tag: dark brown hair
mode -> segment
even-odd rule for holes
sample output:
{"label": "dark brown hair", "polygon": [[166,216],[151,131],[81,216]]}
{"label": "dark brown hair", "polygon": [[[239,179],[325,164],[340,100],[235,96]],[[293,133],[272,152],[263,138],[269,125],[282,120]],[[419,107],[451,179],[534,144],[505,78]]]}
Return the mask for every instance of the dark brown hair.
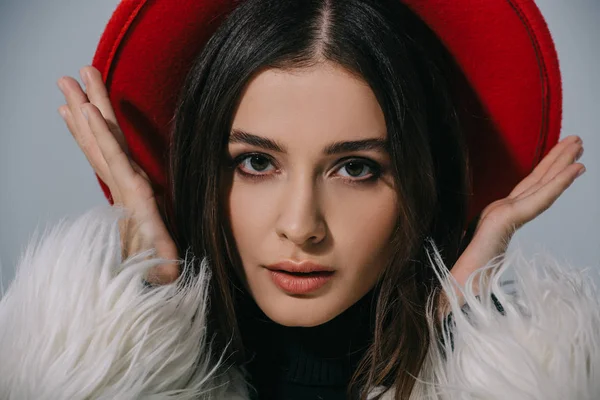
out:
{"label": "dark brown hair", "polygon": [[447,265],[453,265],[458,257],[465,219],[469,188],[466,153],[447,78],[455,72],[452,60],[434,35],[422,21],[398,0],[248,0],[240,3],[226,18],[198,56],[186,80],[176,112],[171,152],[171,179],[176,240],[181,254],[189,250],[198,257],[207,256],[213,268],[210,301],[209,332],[214,335],[216,354],[225,351],[232,363],[242,362],[244,352],[237,322],[236,302],[242,286],[237,273],[242,268],[224,213],[220,183],[222,178],[224,155],[235,112],[243,90],[253,76],[267,68],[293,69],[306,67],[325,61],[336,63],[365,81],[373,91],[385,116],[390,151],[399,199],[400,217],[392,244],[393,256],[377,288],[378,293],[373,341],[354,375],[348,395],[365,399],[368,389],[376,386],[395,387],[397,400],[409,397],[429,346],[426,312],[427,299],[437,291],[438,283],[426,260],[426,238],[432,238]]}

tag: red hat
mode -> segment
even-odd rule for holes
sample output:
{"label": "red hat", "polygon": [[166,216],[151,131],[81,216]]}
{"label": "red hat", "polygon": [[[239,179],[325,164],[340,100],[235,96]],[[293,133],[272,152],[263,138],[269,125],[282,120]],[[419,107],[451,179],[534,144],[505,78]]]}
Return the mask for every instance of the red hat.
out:
{"label": "red hat", "polygon": [[[463,120],[471,164],[473,193],[469,206],[468,221],[479,214],[486,205],[505,196],[530,172],[559,140],[562,105],[561,82],[557,56],[548,28],[533,0],[400,0],[404,2],[430,26],[454,57],[466,79],[464,90],[459,96],[461,102],[467,102],[470,110],[475,106],[478,116]],[[150,177],[157,191],[166,191],[169,135],[178,93],[193,60],[227,13],[235,6],[235,0],[123,0],[113,14],[101,38],[92,63],[101,72],[132,157]],[[97,177],[108,200],[113,204],[108,187]]]}

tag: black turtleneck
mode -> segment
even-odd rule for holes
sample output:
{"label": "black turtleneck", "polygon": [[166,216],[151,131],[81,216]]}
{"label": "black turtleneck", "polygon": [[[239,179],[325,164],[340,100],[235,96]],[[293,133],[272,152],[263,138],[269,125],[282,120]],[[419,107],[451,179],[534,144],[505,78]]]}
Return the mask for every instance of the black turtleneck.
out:
{"label": "black turtleneck", "polygon": [[[341,400],[348,399],[347,392],[351,378],[372,340],[374,323],[375,290],[373,290],[344,312],[327,323],[312,328],[296,327],[286,327],[271,321],[249,297],[241,301],[239,310],[240,328],[248,358],[245,367],[250,376],[250,395],[252,400]],[[492,299],[498,311],[504,315],[504,308],[492,293]],[[444,323],[450,328],[453,324],[453,317],[451,312],[446,318]],[[464,306],[462,312],[468,312],[468,306]],[[452,334],[450,334],[451,348],[453,348]]]}
{"label": "black turtleneck", "polygon": [[250,375],[250,384],[256,391],[250,390],[252,400],[297,400],[337,400],[348,399],[347,390],[352,376],[372,339],[372,326],[374,313],[373,290],[347,310],[327,323],[314,327],[288,327],[280,325],[270,320],[251,299],[244,301],[240,310],[240,327],[249,361],[245,366]]}

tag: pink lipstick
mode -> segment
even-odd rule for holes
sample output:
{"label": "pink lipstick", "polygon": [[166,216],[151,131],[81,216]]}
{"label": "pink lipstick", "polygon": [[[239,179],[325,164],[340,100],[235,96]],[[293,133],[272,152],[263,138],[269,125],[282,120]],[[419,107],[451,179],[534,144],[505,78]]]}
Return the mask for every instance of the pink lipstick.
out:
{"label": "pink lipstick", "polygon": [[274,283],[281,289],[287,293],[292,294],[307,294],[317,290],[325,285],[333,276],[334,270],[331,268],[307,261],[300,263],[295,263],[290,261],[286,261],[271,265],[266,266]]}

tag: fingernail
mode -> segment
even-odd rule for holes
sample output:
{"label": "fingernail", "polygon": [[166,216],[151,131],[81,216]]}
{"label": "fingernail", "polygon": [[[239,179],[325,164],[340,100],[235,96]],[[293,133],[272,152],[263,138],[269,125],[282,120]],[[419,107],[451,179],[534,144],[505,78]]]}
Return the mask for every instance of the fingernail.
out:
{"label": "fingernail", "polygon": [[63,119],[66,119],[66,109],[64,108],[59,108],[59,113]]}
{"label": "fingernail", "polygon": [[583,154],[584,152],[584,148],[582,147],[578,152],[576,156],[576,160],[579,160]]}
{"label": "fingernail", "polygon": [[89,117],[86,109],[83,106],[81,107],[80,108],[86,120],[89,120]]}
{"label": "fingernail", "polygon": [[581,176],[586,170],[586,168],[584,167],[580,169],[577,175],[577,177]]}
{"label": "fingernail", "polygon": [[64,85],[63,78],[61,78],[57,81],[57,85],[61,91],[64,91]]}

